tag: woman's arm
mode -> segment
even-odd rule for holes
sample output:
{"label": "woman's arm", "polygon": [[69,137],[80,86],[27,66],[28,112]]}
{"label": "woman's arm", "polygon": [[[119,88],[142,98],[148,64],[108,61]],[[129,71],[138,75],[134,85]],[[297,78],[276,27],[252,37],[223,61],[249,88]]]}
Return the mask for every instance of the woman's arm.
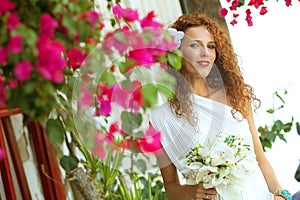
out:
{"label": "woman's arm", "polygon": [[172,163],[166,154],[163,150],[162,151],[157,157],[158,162],[162,176],[166,192],[167,195],[170,200],[191,200],[214,199],[216,195],[216,190],[214,189],[204,189],[202,184],[200,183],[197,185],[180,185],[176,167]]}
{"label": "woman's arm", "polygon": [[[252,136],[253,143],[254,145],[254,149],[259,166],[263,174],[268,186],[270,192],[274,194],[274,192],[281,189],[281,187],[273,169],[271,165],[265,156],[258,134],[253,118],[252,114],[250,115],[249,115],[247,119]],[[275,197],[275,199],[284,199],[281,197]]]}

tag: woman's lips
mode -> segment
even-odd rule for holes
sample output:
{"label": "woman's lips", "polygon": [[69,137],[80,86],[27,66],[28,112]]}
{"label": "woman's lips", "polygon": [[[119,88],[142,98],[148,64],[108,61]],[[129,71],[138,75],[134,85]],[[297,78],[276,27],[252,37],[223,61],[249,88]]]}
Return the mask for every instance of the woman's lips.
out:
{"label": "woman's lips", "polygon": [[208,61],[197,61],[198,64],[202,66],[209,66],[210,64],[210,62]]}

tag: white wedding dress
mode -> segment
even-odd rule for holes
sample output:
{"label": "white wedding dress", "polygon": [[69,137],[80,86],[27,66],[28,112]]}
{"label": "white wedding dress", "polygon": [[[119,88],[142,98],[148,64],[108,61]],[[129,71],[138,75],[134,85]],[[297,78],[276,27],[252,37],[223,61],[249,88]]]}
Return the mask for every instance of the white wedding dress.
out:
{"label": "white wedding dress", "polygon": [[[192,94],[192,99],[194,103],[194,111],[198,122],[196,127],[189,124],[187,120],[176,117],[171,110],[168,101],[161,106],[152,110],[149,115],[150,122],[155,128],[161,132],[163,148],[172,162],[176,167],[180,175],[180,171],[183,170],[180,160],[182,160],[194,145],[201,141],[213,143],[216,135],[221,132],[228,132],[243,137],[245,142],[250,145],[252,151],[254,154],[252,138],[247,121],[244,119],[239,121],[234,118],[231,113],[232,108],[229,106],[210,99],[204,98],[198,95]],[[227,194],[223,196],[219,196],[215,199],[222,200],[270,200],[274,197],[269,191],[266,182],[260,169],[257,163],[255,163],[255,171],[248,176],[237,187],[233,186],[229,189]],[[230,194],[231,189],[241,194],[239,199],[233,198]]]}

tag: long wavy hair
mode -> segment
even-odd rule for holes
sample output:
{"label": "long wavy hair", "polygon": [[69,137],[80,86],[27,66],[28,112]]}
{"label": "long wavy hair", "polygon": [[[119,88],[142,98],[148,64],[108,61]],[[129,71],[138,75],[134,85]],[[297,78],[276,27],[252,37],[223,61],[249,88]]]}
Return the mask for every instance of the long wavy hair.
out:
{"label": "long wavy hair", "polygon": [[[244,118],[249,114],[251,104],[252,102],[256,110],[260,105],[260,100],[256,98],[256,97],[251,86],[245,83],[239,67],[237,58],[230,40],[228,36],[221,27],[218,22],[201,13],[193,13],[191,14],[184,14],[175,21],[171,27],[177,29],[175,30],[185,32],[188,28],[200,26],[204,26],[213,37],[216,45],[216,59],[213,67],[210,73],[206,78],[206,82],[209,88],[215,89],[224,88],[225,92],[230,104],[233,108],[231,112],[234,118],[236,118],[237,111],[241,113]],[[191,124],[195,124],[195,121],[192,115],[193,105],[190,98],[192,91],[190,84],[185,79],[186,70],[184,58],[183,57],[182,67],[178,73],[173,70],[169,70],[170,73],[175,76],[176,80],[175,93],[174,97],[168,100],[174,113],[179,117],[185,117]]]}

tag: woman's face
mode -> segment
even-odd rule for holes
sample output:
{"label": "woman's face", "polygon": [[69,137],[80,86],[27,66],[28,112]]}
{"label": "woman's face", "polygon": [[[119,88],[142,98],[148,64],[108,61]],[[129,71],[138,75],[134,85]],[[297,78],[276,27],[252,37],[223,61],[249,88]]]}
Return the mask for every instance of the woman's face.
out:
{"label": "woman's face", "polygon": [[196,76],[200,76],[204,78],[207,77],[211,70],[214,62],[216,58],[216,52],[214,38],[207,30],[204,26],[199,26],[197,27],[193,27],[189,28],[185,31],[185,35],[182,41],[180,48],[183,54],[183,58],[185,63],[186,72],[188,73],[187,75],[192,77]]}

